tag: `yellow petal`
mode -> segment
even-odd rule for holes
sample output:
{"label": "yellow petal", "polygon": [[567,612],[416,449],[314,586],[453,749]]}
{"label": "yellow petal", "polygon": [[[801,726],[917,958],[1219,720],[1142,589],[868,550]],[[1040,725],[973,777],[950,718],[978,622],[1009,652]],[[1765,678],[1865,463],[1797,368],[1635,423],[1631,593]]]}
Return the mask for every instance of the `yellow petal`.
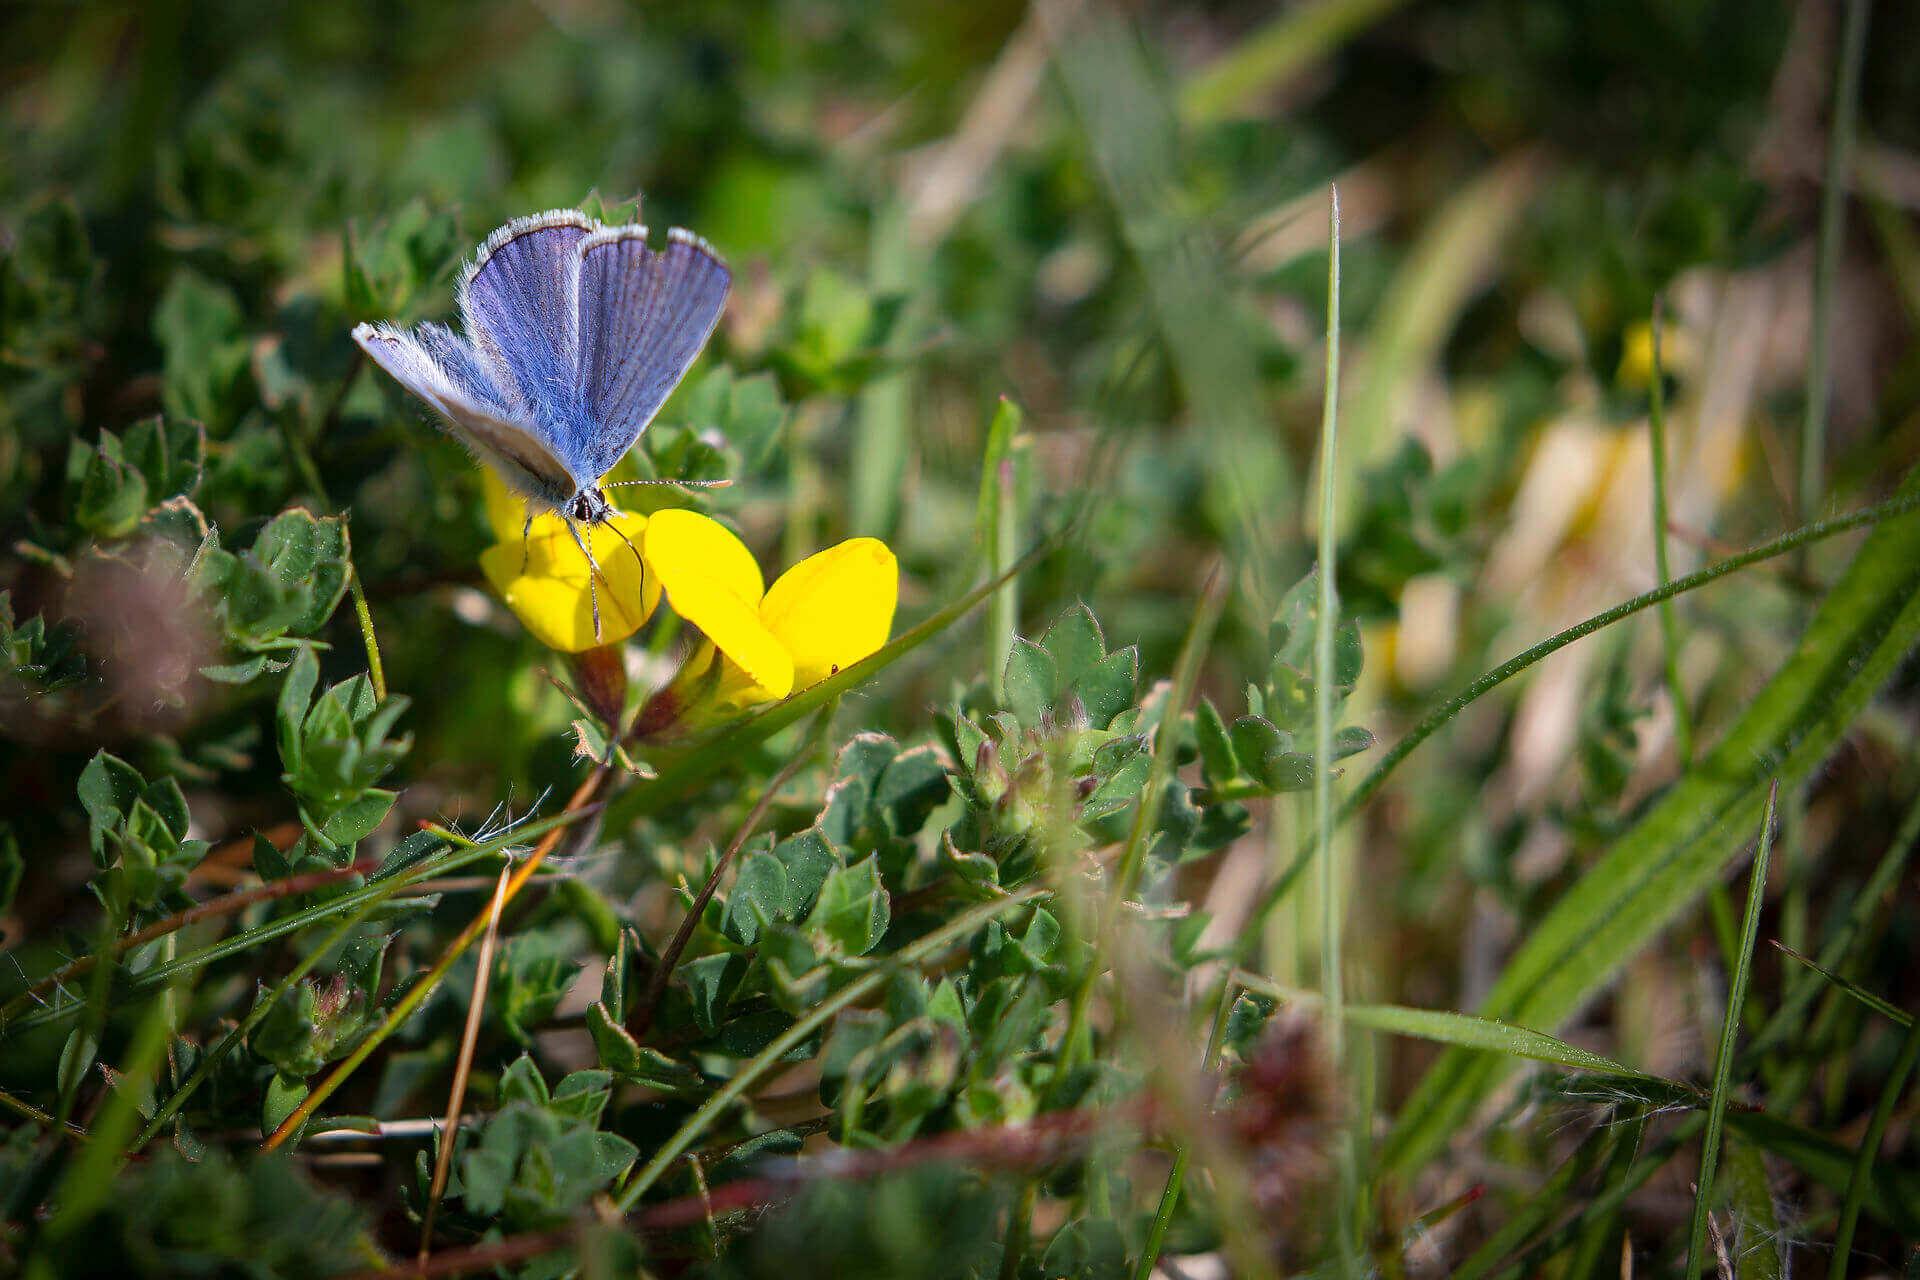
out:
{"label": "yellow petal", "polygon": [[792,687],[792,663],[783,647],[760,621],[759,608],[764,593],[763,578],[751,553],[738,538],[717,521],[684,509],[668,509],[657,512],[648,519],[644,552],[651,579],[658,581],[675,613],[700,630],[743,675],[748,689],[765,692],[760,701],[785,697]]}
{"label": "yellow petal", "polygon": [[[492,467],[482,467],[482,477],[485,514],[495,542],[503,545],[509,543],[519,544],[528,513],[526,500],[510,491]],[[551,516],[552,520],[558,521],[558,516]]]}
{"label": "yellow petal", "polygon": [[[531,533],[523,541],[517,521],[511,537],[481,554],[481,569],[531,634],[548,647],[571,653],[624,640],[640,627],[658,603],[661,587],[644,572],[637,550],[644,540],[647,520],[637,514],[621,513],[583,533],[601,572],[589,591],[590,567],[563,519],[547,512],[536,518]],[[596,637],[593,620],[593,600],[598,597],[601,628]]]}
{"label": "yellow petal", "polygon": [[761,620],[792,657],[794,690],[811,686],[877,651],[888,639],[897,602],[898,572],[896,557],[884,543],[874,538],[856,538],[810,556],[785,572],[767,592],[760,610]]}

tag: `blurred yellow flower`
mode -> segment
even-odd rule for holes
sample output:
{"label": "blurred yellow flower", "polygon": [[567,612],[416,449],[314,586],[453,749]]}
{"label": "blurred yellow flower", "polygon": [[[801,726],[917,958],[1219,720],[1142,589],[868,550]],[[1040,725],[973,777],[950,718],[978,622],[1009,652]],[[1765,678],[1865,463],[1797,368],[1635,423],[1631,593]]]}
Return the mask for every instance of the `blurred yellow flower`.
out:
{"label": "blurred yellow flower", "polygon": [[[525,508],[489,470],[485,476],[487,513],[497,541],[480,556],[482,571],[529,632],[547,647],[572,654],[621,641],[632,635],[650,617],[660,598],[660,585],[644,575],[639,552],[648,522],[639,514],[621,513],[582,532],[602,575],[589,589],[591,569],[562,517],[552,512],[537,514],[524,538]],[[597,596],[601,629],[596,637],[592,609]]]}

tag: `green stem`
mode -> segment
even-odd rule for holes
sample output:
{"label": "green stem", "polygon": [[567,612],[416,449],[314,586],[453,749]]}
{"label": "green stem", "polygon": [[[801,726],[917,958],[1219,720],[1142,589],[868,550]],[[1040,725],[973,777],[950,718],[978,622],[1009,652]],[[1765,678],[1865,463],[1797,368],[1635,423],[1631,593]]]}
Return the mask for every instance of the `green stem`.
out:
{"label": "green stem", "polygon": [[1773,842],[1779,794],[1777,779],[1769,790],[1758,846],[1751,871],[1738,962],[1732,976],[1716,1059],[1684,1276],[1697,1276],[1704,1261],[1713,1185],[1731,1084],[1733,1064],[1766,885],[1766,872]]}
{"label": "green stem", "polygon": [[[1161,1252],[1182,1192],[1185,1176],[1190,1163],[1192,1140],[1188,1138],[1177,1142],[1173,1163],[1134,1273],[1135,1280],[1149,1280],[1158,1265]],[[1209,1077],[1217,1066],[1227,1018],[1239,989],[1235,974],[1229,974],[1223,983],[1209,1033],[1202,1061],[1202,1088],[1206,1088]]]}
{"label": "green stem", "polygon": [[[1340,806],[1335,823],[1344,822],[1363,806],[1407,756],[1474,701],[1567,645],[1657,604],[1699,588],[1739,570],[1794,551],[1804,546],[1920,510],[1920,493],[1900,496],[1840,517],[1814,522],[1620,603],[1550,637],[1478,677],[1458,693],[1429,711],[1377,764]],[[1267,914],[1289,892],[1299,873],[1312,859],[1313,848],[1302,849],[1262,897],[1242,933],[1235,958],[1243,961]]]}
{"label": "green stem", "polygon": [[1888,1075],[1865,1134],[1856,1151],[1836,1232],[1829,1280],[1845,1280],[1855,1231],[1871,1178],[1874,1163],[1892,1114],[1920,1052],[1920,1018],[1909,1022],[1896,1059]]}
{"label": "green stem", "polygon": [[1843,242],[1845,197],[1858,112],[1859,87],[1867,26],[1868,0],[1846,0],[1846,5],[1825,160],[1815,273],[1811,344],[1808,364],[1805,411],[1799,461],[1798,496],[1801,518],[1812,512],[1820,501],[1824,478],[1830,374],[1833,297]]}
{"label": "green stem", "polygon": [[[1345,1066],[1348,1048],[1343,973],[1343,909],[1333,846],[1333,737],[1334,638],[1337,604],[1336,484],[1338,444],[1340,257],[1340,214],[1337,188],[1330,188],[1327,293],[1326,362],[1321,430],[1314,663],[1314,824],[1320,895],[1321,981],[1330,1021],[1327,1038],[1331,1065],[1336,1074]],[[1365,1121],[1356,1108],[1353,1127],[1343,1126],[1334,1143],[1341,1189],[1336,1205],[1336,1248],[1339,1273],[1350,1276],[1359,1272],[1357,1152]]]}
{"label": "green stem", "polygon": [[[1652,470],[1653,540],[1658,586],[1665,587],[1672,581],[1668,542],[1669,513],[1667,483],[1667,453],[1662,356],[1663,314],[1657,298],[1651,316],[1651,363],[1649,387],[1649,439]],[[1678,621],[1670,598],[1659,603],[1659,615],[1664,654],[1664,673],[1673,710],[1676,751],[1682,770],[1691,764],[1694,749],[1692,717],[1680,677],[1678,660],[1680,645]]]}
{"label": "green stem", "polygon": [[349,573],[349,587],[369,666],[369,674],[377,700],[386,701],[387,688],[381,655],[367,599],[356,562]]}

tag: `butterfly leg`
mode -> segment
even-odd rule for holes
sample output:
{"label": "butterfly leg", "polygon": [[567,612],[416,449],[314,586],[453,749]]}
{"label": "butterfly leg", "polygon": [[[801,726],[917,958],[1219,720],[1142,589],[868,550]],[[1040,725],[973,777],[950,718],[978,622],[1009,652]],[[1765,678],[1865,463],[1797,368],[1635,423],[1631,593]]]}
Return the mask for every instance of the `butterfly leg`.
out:
{"label": "butterfly leg", "polygon": [[634,557],[641,576],[642,583],[644,583],[646,570],[644,561],[636,547],[618,526],[613,521],[609,520],[604,523],[628,546]]}
{"label": "butterfly leg", "polygon": [[530,532],[534,517],[534,513],[529,503],[525,524],[523,526],[523,560],[521,568],[521,575],[525,576],[528,570],[530,562]]}
{"label": "butterfly leg", "polygon": [[582,538],[573,520],[567,517],[566,526],[576,545],[581,550],[589,565],[588,581],[595,639],[600,640],[602,633],[600,614],[597,602],[597,591],[594,580],[596,576],[604,577],[586,543]]}

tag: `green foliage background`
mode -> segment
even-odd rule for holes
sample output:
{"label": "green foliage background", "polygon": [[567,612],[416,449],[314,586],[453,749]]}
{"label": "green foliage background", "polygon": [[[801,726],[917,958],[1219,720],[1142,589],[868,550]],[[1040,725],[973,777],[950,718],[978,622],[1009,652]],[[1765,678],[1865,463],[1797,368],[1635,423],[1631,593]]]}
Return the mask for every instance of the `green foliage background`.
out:
{"label": "green foliage background", "polygon": [[[249,5],[17,6],[0,25],[0,1081],[0,1260],[27,1273],[337,1275],[413,1257],[478,961],[450,945],[544,829],[560,843],[504,921],[434,1248],[448,1267],[516,1274],[1147,1276],[1158,1257],[1235,1274],[1592,1273],[1690,1267],[1705,1218],[1739,1274],[1912,1265],[1920,1204],[1913,1121],[1916,566],[1911,468],[1920,436],[1919,85],[1911,8],[1872,5],[1850,123],[1841,7],[1730,0],[884,5],[844,2]],[[693,743],[627,742],[570,694],[581,673],[525,636],[476,568],[489,538],[473,464],[352,346],[356,321],[447,319],[459,263],[494,225],[555,206],[621,219],[694,228],[729,258],[736,289],[715,342],[629,463],[636,475],[735,480],[727,490],[625,490],[729,521],[772,571],[849,535],[884,537],[901,557],[900,644],[809,695]],[[1650,416],[1660,413],[1674,577],[1792,528],[1891,499],[1894,505],[1611,625],[1511,684],[1477,675],[1658,582]],[[1312,791],[1324,728],[1347,806],[1333,850],[1347,1029],[1329,1028]],[[1338,466],[1319,484],[1329,267],[1325,193],[1337,180],[1344,208]],[[631,711],[688,643],[667,620],[627,645]],[[1742,929],[1743,868],[1777,778],[1783,822],[1756,916]],[[1314,534],[1331,518],[1340,615],[1319,677]],[[722,870],[669,982],[651,985],[669,940],[711,871]],[[318,1087],[329,1093],[288,1156],[255,1150]],[[1717,1063],[1730,976],[1752,966],[1732,1058]],[[606,806],[547,827],[602,759]],[[720,856],[787,763],[795,768],[737,853]],[[1012,587],[966,594],[1032,549]],[[1830,135],[1849,150],[1823,214]]]}

